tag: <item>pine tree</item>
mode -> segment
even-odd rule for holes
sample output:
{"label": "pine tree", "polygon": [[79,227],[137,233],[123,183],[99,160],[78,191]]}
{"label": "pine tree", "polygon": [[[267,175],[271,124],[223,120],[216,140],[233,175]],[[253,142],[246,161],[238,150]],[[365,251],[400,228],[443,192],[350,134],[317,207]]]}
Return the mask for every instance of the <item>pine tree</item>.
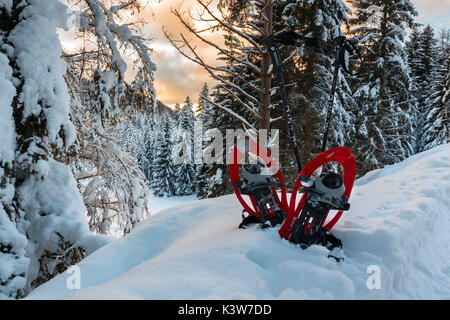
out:
{"label": "pine tree", "polygon": [[207,141],[204,141],[203,134],[214,126],[214,119],[211,117],[213,108],[205,99],[204,97],[209,98],[209,89],[206,83],[205,83],[200,94],[198,107],[197,110],[198,114],[196,118],[197,122],[201,123],[202,127],[202,133],[200,136],[196,136],[197,141],[195,141],[196,145],[201,146],[201,153],[202,163],[195,166],[196,172],[196,193],[197,197],[201,199],[205,198],[208,192],[207,186],[208,184],[208,173],[214,165],[205,163],[205,159],[203,159],[203,151],[207,146]]}
{"label": "pine tree", "polygon": [[[14,200],[14,179],[13,170],[15,154],[15,136],[16,136],[12,105],[16,95],[16,89],[13,83],[13,72],[7,52],[3,51],[5,47],[0,46],[0,115],[0,125],[2,132],[2,143],[0,143],[0,300],[10,298],[18,298],[23,296],[27,280],[26,273],[28,268],[29,260],[25,254],[25,249],[27,242],[27,238],[19,231],[21,219],[23,221],[22,212],[18,210],[17,205]],[[0,4],[0,44],[7,45],[7,35],[17,23],[11,16],[19,14],[23,8],[18,7],[16,2],[11,8],[2,2]]]}
{"label": "pine tree", "polygon": [[[69,266],[79,261],[86,254],[82,243],[89,235],[85,217],[85,210],[72,173],[69,167],[55,160],[75,141],[75,129],[69,117],[70,108],[68,91],[63,78],[67,65],[60,59],[62,51],[55,27],[61,27],[61,15],[67,8],[57,1],[38,0],[30,1],[14,1],[0,3],[0,34],[1,46],[0,61],[2,77],[9,77],[2,85],[2,116],[5,126],[5,152],[0,152],[1,189],[0,222],[1,269],[6,268],[6,273],[0,272],[0,293],[12,297],[18,297],[65,270]],[[27,249],[24,257],[25,244]]]}
{"label": "pine tree", "polygon": [[[70,1],[80,13],[81,21],[75,35],[82,40],[82,45],[72,53],[63,55],[68,65],[68,71],[65,78],[71,94],[71,112],[77,132],[76,145],[60,158],[71,166],[76,174],[80,191],[87,208],[90,228],[97,233],[111,233],[114,225],[114,234],[127,233],[140,221],[148,215],[147,200],[149,194],[147,186],[148,182],[140,169],[139,160],[135,155],[125,152],[117,141],[117,128],[123,122],[135,118],[139,112],[151,112],[156,103],[153,85],[153,74],[155,67],[150,58],[150,49],[145,43],[145,39],[132,17],[140,11],[140,1],[112,0],[106,3],[100,0]],[[136,73],[131,82],[127,82],[125,72]],[[125,54],[134,56],[133,64],[127,64]]]}
{"label": "pine tree", "polygon": [[[420,152],[424,150],[424,129],[426,125],[426,121],[429,111],[427,107],[427,101],[431,91],[433,83],[433,78],[435,75],[437,54],[436,49],[436,41],[434,38],[434,33],[432,28],[428,25],[418,35],[418,40],[415,39],[416,34],[413,33],[409,46],[414,46],[410,51],[409,64],[412,71],[411,74],[415,87],[414,94],[415,100],[417,104],[415,111],[415,150],[416,153]],[[418,42],[418,47],[416,48],[416,42]]]}
{"label": "pine tree", "polygon": [[173,124],[171,118],[167,116],[161,118],[158,123],[159,125],[155,128],[159,134],[156,137],[154,148],[154,156],[152,164],[152,179],[150,182],[150,186],[154,194],[160,197],[165,196],[172,196],[176,194],[176,191],[174,183],[175,177],[175,173],[171,158],[172,145],[171,140],[171,129]]}
{"label": "pine tree", "polygon": [[[350,19],[352,28],[350,32],[361,45],[363,54],[363,61],[357,82],[353,84],[356,89],[354,95],[358,103],[357,108],[353,111],[356,121],[356,127],[355,144],[353,150],[357,157],[358,166],[358,173],[362,174],[370,170],[401,161],[412,153],[414,98],[411,93],[413,89],[404,44],[406,35],[405,26],[414,27],[413,16],[418,14],[409,0],[394,1],[384,0],[371,1],[367,0],[353,0],[349,2],[355,7],[354,18]],[[369,9],[375,5],[380,9],[377,23],[373,23],[374,12]]]}
{"label": "pine tree", "polygon": [[155,140],[155,135],[157,134],[154,130],[158,116],[155,112],[148,113],[148,111],[142,111],[137,115],[135,119],[130,120],[123,123],[117,128],[118,133],[117,134],[121,142],[121,146],[128,154],[133,155],[137,158],[139,165],[147,180],[151,182],[152,178],[151,165],[153,157],[153,147]]}
{"label": "pine tree", "polygon": [[[295,58],[296,66],[290,68],[289,73],[293,75],[292,81],[296,84],[295,89],[291,89],[289,96],[295,119],[297,136],[301,147],[303,164],[320,152],[321,143],[334,70],[333,65],[335,57],[335,47],[333,43],[334,38],[340,35],[341,23],[347,24],[350,10],[346,7],[343,1],[319,0],[321,1],[290,3],[283,8],[284,25],[300,33],[321,39],[321,48],[306,48]],[[353,109],[355,105],[350,87],[346,79],[346,75],[340,72],[333,108],[334,112],[328,143],[328,147],[341,146],[348,144],[351,140],[353,119],[349,110]]]}
{"label": "pine tree", "polygon": [[421,64],[419,62],[421,54],[420,41],[421,33],[418,25],[414,25],[410,34],[409,40],[406,44],[406,48],[408,59],[408,63],[410,70],[410,76],[412,80],[411,103],[412,108],[413,112],[413,125],[414,139],[412,142],[413,151],[418,149],[417,143],[418,141],[418,132],[422,130],[419,126],[418,97],[422,91],[420,89],[416,81],[419,75],[417,66]]}
{"label": "pine tree", "polygon": [[175,114],[178,128],[172,135],[172,141],[176,148],[172,152],[182,159],[181,163],[177,163],[175,166],[176,185],[175,194],[179,196],[184,196],[193,194],[195,191],[195,177],[194,154],[194,125],[193,104],[190,98],[187,96],[185,103]]}
{"label": "pine tree", "polygon": [[427,150],[440,144],[450,142],[450,121],[449,117],[450,109],[450,50],[450,30],[442,30],[440,37],[440,43],[437,47],[437,66],[433,75],[430,91],[426,100],[426,111],[423,129],[423,149]]}

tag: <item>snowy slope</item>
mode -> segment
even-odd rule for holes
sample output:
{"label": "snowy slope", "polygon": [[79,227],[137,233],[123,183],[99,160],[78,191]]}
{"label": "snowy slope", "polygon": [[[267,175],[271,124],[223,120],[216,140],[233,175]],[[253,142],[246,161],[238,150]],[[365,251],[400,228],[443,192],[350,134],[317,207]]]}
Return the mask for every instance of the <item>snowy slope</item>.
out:
{"label": "snowy slope", "polygon": [[[69,274],[63,274],[38,288],[28,296],[32,299],[56,298],[83,299],[201,299],[209,298],[254,299],[404,299],[450,299],[450,145],[445,145],[415,156],[399,164],[375,171],[358,180],[351,198],[352,209],[345,215],[333,231],[343,240],[345,261],[340,263],[328,258],[326,249],[316,246],[303,250],[279,238],[276,230],[238,229],[241,208],[234,196],[188,202],[180,206],[167,209],[151,217],[139,225],[131,234],[96,251],[78,264],[81,271],[81,290],[68,290],[65,285]],[[366,283],[368,278],[367,267],[377,265],[381,271],[381,289],[368,290]]]}

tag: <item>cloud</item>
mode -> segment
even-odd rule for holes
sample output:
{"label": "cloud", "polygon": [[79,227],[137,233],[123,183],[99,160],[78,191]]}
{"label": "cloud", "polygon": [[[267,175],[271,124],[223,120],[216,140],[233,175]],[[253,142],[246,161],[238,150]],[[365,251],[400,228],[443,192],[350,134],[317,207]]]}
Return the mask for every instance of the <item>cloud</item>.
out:
{"label": "cloud", "polygon": [[417,20],[419,23],[426,24],[430,24],[433,28],[438,29],[446,27],[447,28],[449,27],[450,15],[450,0],[412,0],[412,2],[415,6],[419,13]]}
{"label": "cloud", "polygon": [[[204,83],[207,82],[210,87],[215,83],[209,76],[207,72],[201,67],[181,56],[168,42],[165,38],[162,32],[162,26],[167,27],[168,31],[174,35],[178,35],[181,32],[186,35],[188,34],[175,16],[170,12],[170,8],[181,8],[181,11],[186,11],[190,6],[195,10],[195,0],[183,0],[185,1],[173,0],[169,1],[165,0],[160,2],[155,1],[151,2],[151,9],[152,13],[146,12],[146,18],[153,14],[153,21],[150,21],[147,27],[155,40],[150,45],[156,50],[153,59],[158,69],[155,75],[155,87],[158,99],[167,104],[173,104],[184,101],[186,96],[190,96],[193,101],[197,102],[198,96]],[[450,21],[450,0],[412,0],[419,13],[417,21],[423,24],[430,24],[437,29],[444,27],[448,27],[448,21]],[[192,41],[197,47],[202,56],[207,58],[208,61],[214,63],[217,52],[213,49],[194,38],[190,37]],[[215,41],[221,42],[222,35],[218,32],[209,36]]]}
{"label": "cloud", "polygon": [[[149,46],[155,50],[151,58],[158,68],[155,74],[155,87],[157,98],[166,104],[171,105],[184,102],[185,98],[189,95],[194,102],[198,102],[198,97],[205,81],[211,87],[216,83],[202,67],[187,59],[177,52],[173,46],[166,39],[162,31],[163,25],[174,36],[179,37],[179,33],[183,32],[197,48],[203,58],[210,63],[216,64],[217,51],[189,34],[171,11],[172,8],[179,8],[183,12],[191,8],[195,13],[196,5],[196,0],[148,0],[148,4],[141,13],[140,17],[146,22],[143,28],[144,34],[150,38]],[[423,24],[430,24],[437,29],[449,26],[450,16],[450,0],[411,0],[416,7],[419,13],[417,21]],[[65,48],[70,49],[80,44],[74,38],[74,33],[60,32]],[[216,32],[208,35],[208,39],[220,44],[224,43],[221,32]],[[129,74],[133,73],[129,70]]]}
{"label": "cloud", "polygon": [[[195,10],[195,0],[185,0],[183,1],[163,1],[159,2],[155,1],[150,2],[150,6],[145,9],[143,13],[143,18],[150,21],[144,27],[145,32],[150,35],[153,39],[149,45],[155,50],[152,59],[158,68],[155,74],[155,87],[157,98],[166,104],[171,105],[183,102],[187,96],[190,96],[192,101],[198,102],[198,97],[205,82],[211,87],[215,82],[202,67],[182,56],[168,41],[165,37],[162,31],[163,27],[177,39],[181,31],[197,49],[208,63],[216,64],[217,51],[213,48],[197,39],[186,30],[175,15],[170,12],[172,8],[179,8],[182,12],[186,11],[191,7]],[[222,33],[216,32],[208,35],[208,39],[218,43],[223,43]]]}

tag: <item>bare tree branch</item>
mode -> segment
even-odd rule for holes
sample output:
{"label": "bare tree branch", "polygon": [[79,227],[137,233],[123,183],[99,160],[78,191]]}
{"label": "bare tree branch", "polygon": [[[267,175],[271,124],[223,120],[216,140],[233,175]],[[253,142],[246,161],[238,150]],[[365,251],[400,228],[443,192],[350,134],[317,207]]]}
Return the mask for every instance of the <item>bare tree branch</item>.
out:
{"label": "bare tree branch", "polygon": [[240,104],[254,115],[258,120],[263,118],[255,111],[255,110],[240,99],[233,91],[229,89],[225,86],[224,85],[220,85],[220,86],[233,96],[239,104]]}
{"label": "bare tree branch", "polygon": [[247,128],[255,130],[257,129],[240,116],[231,110],[214,102],[207,98],[204,100],[221,109],[226,113],[234,118],[242,124]]}
{"label": "bare tree branch", "polygon": [[252,69],[259,74],[261,74],[261,69],[256,66],[248,61],[249,60],[245,61],[238,58],[229,54],[229,53],[225,51],[216,44],[210,41],[199,35],[197,30],[196,30],[185,21],[182,17],[179,11],[175,9],[175,10],[172,11],[175,15],[185,27],[186,28],[199,39],[203,42],[213,47],[223,54],[232,59],[247,66]]}
{"label": "bare tree branch", "polygon": [[253,38],[237,29],[231,25],[218,18],[212,13],[207,4],[200,0],[196,0],[206,11],[212,17],[219,23],[224,27],[234,33],[235,33],[249,42],[259,51],[261,55],[264,54],[264,50],[261,47]]}

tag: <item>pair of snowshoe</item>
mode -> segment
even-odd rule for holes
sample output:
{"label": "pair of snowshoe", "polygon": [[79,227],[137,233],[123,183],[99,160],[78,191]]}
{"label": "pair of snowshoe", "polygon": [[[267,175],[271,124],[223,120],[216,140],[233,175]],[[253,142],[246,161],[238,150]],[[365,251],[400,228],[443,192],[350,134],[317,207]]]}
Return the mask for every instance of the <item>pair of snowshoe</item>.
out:
{"label": "pair of snowshoe", "polygon": [[[335,148],[322,153],[309,162],[303,169],[297,178],[288,204],[285,182],[277,164],[267,151],[267,150],[252,140],[247,139],[237,142],[233,150],[230,161],[230,176],[234,191],[248,216],[243,216],[243,220],[239,227],[244,228],[251,224],[260,224],[262,228],[273,227],[280,225],[279,234],[283,238],[297,244],[304,248],[314,244],[319,244],[331,250],[342,247],[342,242],[330,232],[345,211],[350,209],[349,199],[355,178],[356,164],[354,156],[350,150],[342,147]],[[333,171],[324,171],[315,177],[312,176],[317,170],[330,162],[339,163],[343,169],[343,176]],[[260,160],[255,163],[240,164],[245,158],[246,154],[252,154]],[[327,221],[330,210],[338,211],[332,218]],[[298,192],[303,194],[298,204],[296,200]],[[250,203],[244,200],[243,195],[248,195]]]}
{"label": "pair of snowshoe", "polygon": [[[293,152],[299,172],[288,204],[284,179],[275,161],[266,150],[254,141],[247,139],[240,141],[235,145],[230,160],[230,176],[235,194],[249,216],[244,218],[240,227],[256,222],[266,226],[275,226],[282,223],[279,233],[282,238],[298,244],[305,248],[313,244],[320,244],[331,250],[342,247],[342,242],[330,232],[342,215],[350,206],[348,202],[355,178],[356,172],[356,164],[354,156],[350,150],[342,147],[326,150],[327,140],[333,113],[333,108],[340,68],[350,75],[355,75],[348,64],[350,56],[356,55],[362,59],[357,47],[347,40],[344,35],[340,35],[334,39],[333,44],[337,47],[334,71],[322,142],[322,152],[304,167],[302,165],[289,104],[288,96],[283,76],[282,58],[277,44],[296,46],[301,43],[312,48],[320,48],[320,42],[318,38],[305,37],[294,32],[284,32],[276,35],[269,35],[261,40],[271,56],[272,64],[272,70],[276,77],[281,96],[281,104],[284,110],[287,122],[287,126]],[[243,163],[247,154],[252,154],[261,162],[243,165],[241,178],[239,172],[239,163]],[[325,166],[332,162],[340,164],[343,170],[342,176],[335,172],[322,170]],[[338,210],[334,217],[327,222],[330,210]],[[300,190],[304,194],[297,205],[296,198]],[[251,206],[243,199],[242,195],[249,195]],[[268,174],[262,173],[270,168],[275,171]],[[318,170],[322,172],[313,178],[313,174]],[[276,190],[280,188],[281,200]]]}

